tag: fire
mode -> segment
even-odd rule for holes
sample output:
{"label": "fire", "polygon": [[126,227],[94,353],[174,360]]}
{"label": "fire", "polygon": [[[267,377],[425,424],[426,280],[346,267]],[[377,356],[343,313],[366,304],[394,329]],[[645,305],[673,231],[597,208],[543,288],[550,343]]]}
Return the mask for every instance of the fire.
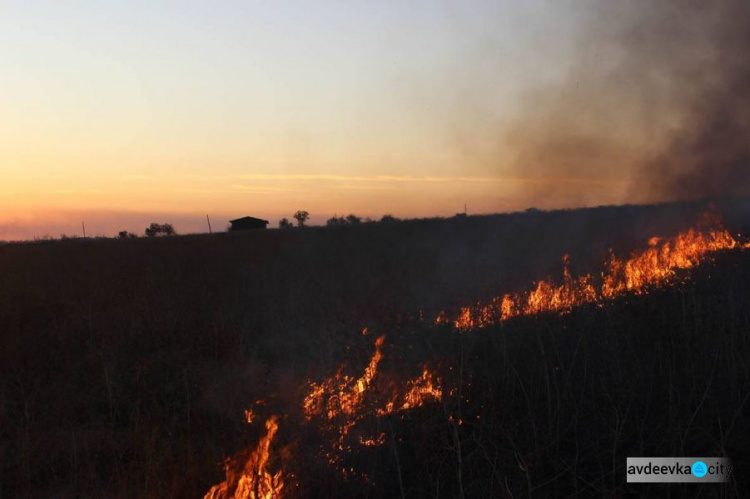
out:
{"label": "fire", "polygon": [[315,415],[319,415],[324,412],[328,419],[333,419],[339,415],[352,416],[356,414],[364,398],[366,391],[370,386],[377,372],[379,362],[382,358],[381,348],[386,336],[380,336],[375,343],[375,352],[362,376],[357,379],[341,374],[343,366],[339,368],[335,375],[319,384],[310,381],[310,390],[303,400],[303,409],[305,417],[308,421]]}
{"label": "fire", "polygon": [[361,445],[370,447],[383,445],[385,442],[385,433],[381,432],[377,438],[366,438],[360,437],[359,442]]}
{"label": "fire", "polygon": [[224,466],[227,480],[214,486],[204,495],[204,499],[268,499],[279,497],[284,485],[282,470],[272,474],[268,469],[268,464],[270,453],[270,446],[278,430],[278,420],[277,416],[271,416],[265,423],[266,433],[261,439],[255,450],[241,452],[233,458],[226,459]]}
{"label": "fire", "polygon": [[[323,416],[330,421],[339,419],[340,438],[344,438],[357,421],[374,413],[380,416],[421,406],[428,400],[441,400],[442,392],[436,376],[424,365],[421,376],[406,383],[407,390],[403,396],[396,392],[383,408],[371,412],[370,407],[364,407],[365,397],[377,374],[379,364],[383,356],[381,348],[385,339],[383,335],[375,341],[375,351],[362,376],[357,379],[341,374],[343,366],[340,367],[334,376],[320,383],[309,382],[309,391],[303,401],[303,409],[307,422],[318,416]],[[400,397],[402,402],[396,402]]]}
{"label": "fire", "polygon": [[408,383],[410,387],[404,397],[404,401],[401,408],[405,410],[412,408],[422,406],[428,400],[441,400],[442,396],[442,389],[432,373],[425,366],[420,377]]}
{"label": "fire", "polygon": [[435,324],[451,324],[458,330],[465,331],[498,323],[517,316],[530,315],[546,312],[564,313],[575,307],[590,303],[600,303],[628,293],[645,295],[650,289],[673,282],[678,276],[677,271],[696,267],[710,254],[717,251],[741,248],[750,248],[750,243],[741,244],[725,229],[698,230],[691,229],[671,239],[652,237],[648,242],[649,246],[646,250],[634,254],[629,258],[623,261],[612,254],[601,275],[597,278],[589,274],[574,279],[569,270],[569,255],[563,257],[564,270],[562,284],[555,284],[549,281],[540,281],[531,291],[509,294],[494,298],[485,304],[479,303],[472,307],[462,307],[453,321],[442,310],[435,320]]}
{"label": "fire", "polygon": [[623,262],[612,255],[604,276],[601,294],[604,298],[612,298],[626,292],[641,294],[645,292],[650,285],[657,285],[671,279],[675,274],[675,270],[692,268],[700,264],[707,254],[721,250],[734,249],[739,246],[736,240],[725,230],[711,230],[706,234],[691,228],[688,232],[680,234],[672,240],[650,246],[647,250]]}
{"label": "fire", "polygon": [[[377,415],[382,416],[423,406],[427,401],[438,401],[442,399],[442,389],[434,374],[425,365],[421,375],[415,379],[408,381],[406,385],[409,389],[400,397],[398,395],[386,403],[384,407],[377,410]],[[397,404],[396,400],[399,400]]]}
{"label": "fire", "polygon": [[[646,250],[632,254],[629,259],[619,259],[612,253],[599,277],[588,274],[574,278],[569,269],[570,256],[564,255],[562,284],[540,280],[532,290],[498,296],[487,302],[461,308],[454,318],[442,310],[434,322],[438,324],[450,324],[460,331],[480,328],[519,316],[550,312],[565,313],[577,306],[590,303],[602,303],[627,293],[643,294],[654,288],[676,281],[679,277],[678,270],[694,268],[713,252],[738,248],[749,249],[750,243],[739,244],[725,229],[705,230],[691,229],[671,239],[650,238]],[[420,376],[406,381],[380,372],[385,336],[378,336],[374,343],[374,352],[360,377],[344,375],[344,365],[340,366],[332,377],[319,382],[309,381],[301,405],[305,424],[315,424],[319,430],[330,435],[329,444],[320,449],[329,466],[337,466],[345,478],[358,477],[366,480],[368,476],[344,464],[343,453],[353,452],[358,443],[361,449],[383,445],[387,438],[384,432],[372,432],[373,428],[354,428],[364,420],[391,416],[442,400],[443,392],[439,377],[424,364]],[[224,462],[226,479],[205,493],[204,499],[226,499],[233,498],[254,499],[279,497],[287,480],[287,490],[294,476],[291,472],[270,471],[271,445],[279,428],[278,418],[272,415],[265,423],[265,432],[255,449],[246,449]],[[251,424],[259,417],[251,407],[244,412],[245,421]],[[366,338],[371,332],[365,327],[360,334]],[[255,405],[265,405],[263,400],[257,400]]]}
{"label": "fire", "polygon": [[[368,417],[381,417],[422,406],[427,402],[442,399],[442,391],[438,378],[425,365],[420,376],[405,383],[405,389],[400,389],[396,386],[389,390],[387,396],[380,390],[374,389],[379,364],[383,356],[382,349],[385,337],[380,335],[375,342],[375,351],[362,376],[357,379],[341,374],[343,366],[339,367],[335,375],[319,383],[309,382],[309,390],[302,403],[303,411],[306,421],[321,420],[321,429],[332,431],[336,436],[331,446],[335,451],[351,451],[351,446],[346,439],[357,423]],[[359,444],[365,446],[379,446],[385,442],[385,435],[381,434],[376,438],[358,437]],[[332,453],[327,453],[329,463],[333,465],[338,463],[338,457]]]}

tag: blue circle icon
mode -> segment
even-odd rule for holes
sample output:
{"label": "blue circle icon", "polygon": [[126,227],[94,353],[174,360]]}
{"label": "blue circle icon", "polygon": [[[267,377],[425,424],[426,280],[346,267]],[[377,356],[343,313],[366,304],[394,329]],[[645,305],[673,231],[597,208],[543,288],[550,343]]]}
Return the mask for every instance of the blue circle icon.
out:
{"label": "blue circle icon", "polygon": [[708,470],[706,464],[701,461],[696,461],[691,468],[691,474],[699,478],[705,476]]}

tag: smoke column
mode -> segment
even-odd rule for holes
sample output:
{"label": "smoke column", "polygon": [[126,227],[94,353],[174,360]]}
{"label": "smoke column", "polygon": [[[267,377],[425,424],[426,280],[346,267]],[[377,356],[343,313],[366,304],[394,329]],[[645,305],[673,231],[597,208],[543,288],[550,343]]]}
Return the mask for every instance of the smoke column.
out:
{"label": "smoke column", "polygon": [[[560,83],[531,90],[521,113],[503,138],[505,150],[514,153],[511,169],[517,175],[560,178],[560,183],[540,183],[530,195],[565,198],[566,179],[598,179],[603,190],[619,190],[620,201],[638,202],[750,195],[750,3],[746,0],[699,1],[695,0],[617,1],[594,0],[574,40],[574,61]],[[572,204],[586,202],[585,194],[579,194],[584,199],[568,199]]]}

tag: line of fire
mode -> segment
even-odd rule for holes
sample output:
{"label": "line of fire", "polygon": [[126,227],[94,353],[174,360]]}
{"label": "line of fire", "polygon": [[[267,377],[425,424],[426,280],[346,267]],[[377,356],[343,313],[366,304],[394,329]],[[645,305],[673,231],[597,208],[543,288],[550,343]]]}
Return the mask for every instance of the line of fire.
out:
{"label": "line of fire", "polygon": [[[413,378],[401,379],[379,368],[388,336],[384,333],[373,340],[374,353],[359,377],[345,374],[346,365],[342,364],[331,377],[320,380],[309,380],[303,388],[299,402],[304,418],[291,424],[283,415],[271,414],[261,421],[254,416],[256,407],[245,410],[247,424],[265,425],[259,442],[227,459],[224,464],[226,479],[206,492],[204,499],[248,499],[296,496],[300,494],[295,477],[295,463],[311,458],[295,454],[294,446],[273,442],[281,424],[312,426],[322,437],[318,456],[344,479],[366,484],[370,481],[367,468],[355,468],[350,465],[352,457],[373,447],[396,446],[388,422],[389,418],[399,417],[428,405],[441,406],[444,397],[454,398],[463,389],[455,383],[446,383],[434,367],[427,364]],[[611,253],[600,275],[573,276],[568,267],[570,255],[563,255],[564,271],[561,280],[541,280],[530,289],[495,297],[487,302],[464,306],[455,311],[441,310],[431,323],[434,328],[449,328],[457,334],[467,334],[520,317],[547,314],[566,314],[581,306],[606,307],[607,303],[622,297],[644,295],[668,286],[680,286],[691,278],[690,272],[718,253],[750,250],[750,242],[744,242],[722,227],[717,216],[706,214],[700,224],[670,238],[651,237],[646,248],[623,258]],[[445,411],[445,421],[451,426],[464,425],[460,413]],[[360,335],[371,338],[376,335],[364,327]],[[447,366],[452,372],[460,366]]]}

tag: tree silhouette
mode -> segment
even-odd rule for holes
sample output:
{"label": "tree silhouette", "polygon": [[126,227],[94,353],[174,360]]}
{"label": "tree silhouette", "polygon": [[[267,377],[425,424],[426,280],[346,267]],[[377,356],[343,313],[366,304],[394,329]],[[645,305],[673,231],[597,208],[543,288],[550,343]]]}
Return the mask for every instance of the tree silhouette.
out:
{"label": "tree silhouette", "polygon": [[161,233],[161,227],[159,224],[155,223],[151,223],[149,227],[145,229],[145,235],[148,237],[154,237],[159,234]]}
{"label": "tree silhouette", "polygon": [[293,224],[286,218],[282,218],[279,222],[278,224],[280,229],[288,229],[293,228]]}
{"label": "tree silhouette", "polygon": [[342,217],[337,217],[335,216],[327,220],[326,225],[330,227],[346,225],[346,220]]}
{"label": "tree silhouette", "polygon": [[362,221],[361,217],[359,217],[353,214],[349,214],[346,218],[347,223],[351,225],[357,225],[361,223]]}
{"label": "tree silhouette", "polygon": [[160,235],[171,236],[177,234],[173,227],[170,223],[161,224],[155,223],[151,223],[149,227],[145,229],[145,235],[149,237],[154,237]]}
{"label": "tree silhouette", "polygon": [[309,212],[302,210],[298,210],[293,216],[293,218],[297,221],[298,227],[304,227],[306,222],[309,218]]}
{"label": "tree silhouette", "polygon": [[362,218],[353,214],[349,214],[348,216],[344,217],[338,217],[334,216],[327,220],[326,225],[330,227],[344,226],[349,225],[358,225],[364,222],[368,223],[372,221],[371,219],[367,218],[363,220]]}

